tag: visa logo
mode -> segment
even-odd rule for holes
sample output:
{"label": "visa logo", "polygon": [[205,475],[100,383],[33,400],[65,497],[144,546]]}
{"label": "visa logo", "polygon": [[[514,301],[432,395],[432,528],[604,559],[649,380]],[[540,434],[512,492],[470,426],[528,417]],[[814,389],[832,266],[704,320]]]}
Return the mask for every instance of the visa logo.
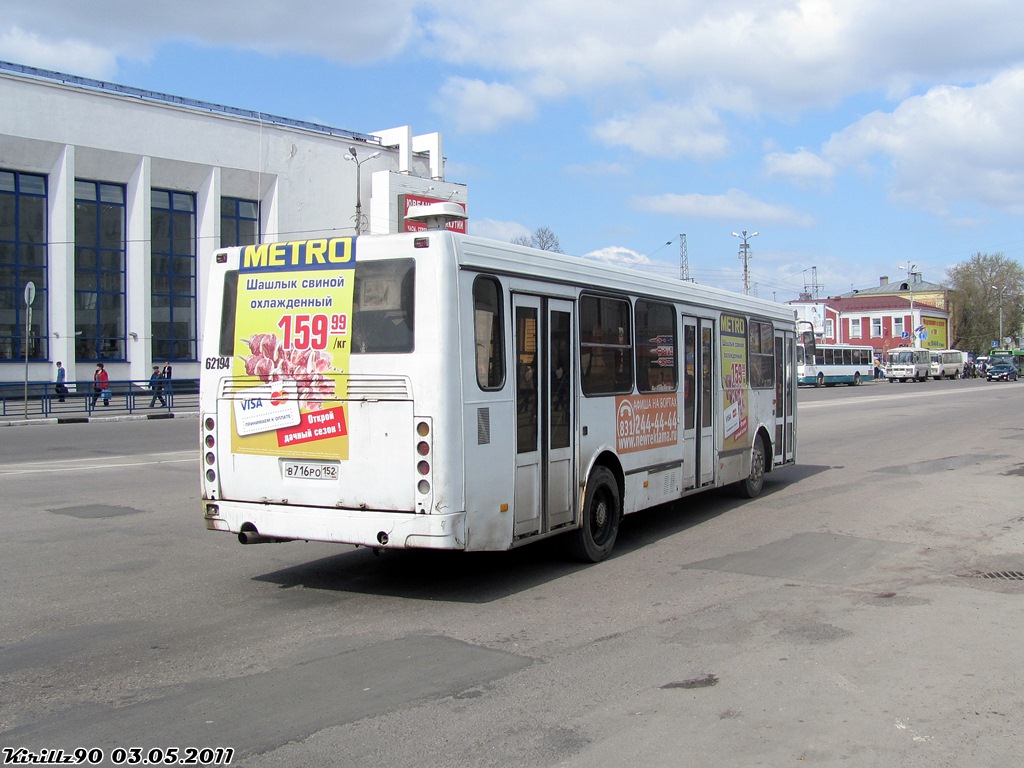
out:
{"label": "visa logo", "polygon": [[264,407],[264,401],[261,399],[246,399],[241,402],[241,409],[244,411],[249,411]]}

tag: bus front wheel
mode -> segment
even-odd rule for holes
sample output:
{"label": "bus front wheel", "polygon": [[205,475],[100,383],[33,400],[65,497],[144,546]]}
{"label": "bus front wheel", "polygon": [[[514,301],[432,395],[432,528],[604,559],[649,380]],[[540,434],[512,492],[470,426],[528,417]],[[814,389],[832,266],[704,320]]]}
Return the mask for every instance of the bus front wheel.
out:
{"label": "bus front wheel", "polygon": [[604,466],[596,466],[587,481],[582,524],[571,536],[570,545],[572,554],[579,560],[595,563],[604,560],[611,552],[616,539],[621,517],[621,497],[617,480],[612,472]]}
{"label": "bus front wheel", "polygon": [[755,438],[752,447],[750,468],[748,477],[738,482],[735,487],[740,497],[751,499],[757,497],[761,492],[763,487],[766,468],[767,454],[763,437],[759,434]]}

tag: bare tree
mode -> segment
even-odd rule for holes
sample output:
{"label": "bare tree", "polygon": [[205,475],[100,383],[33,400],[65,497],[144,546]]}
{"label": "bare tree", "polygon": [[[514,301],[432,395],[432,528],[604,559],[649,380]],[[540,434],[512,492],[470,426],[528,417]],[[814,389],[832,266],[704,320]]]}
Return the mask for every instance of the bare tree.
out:
{"label": "bare tree", "polygon": [[512,239],[511,242],[515,244],[528,246],[548,251],[562,253],[558,237],[549,227],[544,226],[537,229],[529,236],[520,236]]}
{"label": "bare tree", "polygon": [[955,324],[951,334],[953,346],[976,353],[984,353],[990,349],[993,341],[997,341],[1001,347],[1004,342],[1000,337],[1000,314],[1002,318],[1003,337],[1011,337],[1019,346],[1021,329],[1024,319],[1021,300],[1024,295],[1024,270],[1019,263],[1006,257],[1002,253],[984,254],[979,252],[968,260],[950,268],[947,273],[947,285],[951,292],[955,310]]}

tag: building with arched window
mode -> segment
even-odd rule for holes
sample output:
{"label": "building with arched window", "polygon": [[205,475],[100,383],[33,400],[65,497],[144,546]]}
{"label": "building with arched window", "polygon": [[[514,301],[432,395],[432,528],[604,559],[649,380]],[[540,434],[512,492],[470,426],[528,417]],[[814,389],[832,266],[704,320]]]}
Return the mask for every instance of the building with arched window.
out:
{"label": "building with arched window", "polygon": [[[405,211],[410,204],[435,201],[467,202],[466,186],[445,180],[441,135],[414,135],[409,127],[362,133],[0,62],[0,243],[0,381],[22,381],[26,356],[31,380],[52,380],[55,361],[63,361],[70,381],[90,378],[96,362],[103,361],[112,379],[145,379],[153,363],[173,363],[176,377],[198,376],[199,329],[203,328],[205,276],[214,251],[226,246],[357,233],[377,234],[406,230]],[[25,300],[29,282],[35,289],[30,313]]]}

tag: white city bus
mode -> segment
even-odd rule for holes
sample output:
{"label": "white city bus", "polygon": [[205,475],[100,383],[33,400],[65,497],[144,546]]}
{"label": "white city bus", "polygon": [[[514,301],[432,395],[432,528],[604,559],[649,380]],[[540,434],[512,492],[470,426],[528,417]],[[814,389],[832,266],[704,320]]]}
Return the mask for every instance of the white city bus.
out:
{"label": "white city bus", "polygon": [[797,355],[797,371],[798,383],[802,385],[825,386],[833,386],[840,383],[851,385],[859,385],[865,380],[872,380],[874,376],[874,349],[868,346],[834,345],[817,344],[813,356],[807,354],[803,346],[798,346]]}
{"label": "white city bus", "polygon": [[919,381],[925,381],[929,378],[931,361],[929,351],[925,349],[899,347],[888,351],[886,355],[886,378],[890,384],[898,379],[901,383],[908,380]]}
{"label": "white city bus", "polygon": [[596,562],[610,554],[622,515],[727,484],[751,498],[760,492],[766,471],[796,461],[795,323],[792,309],[775,303],[533,249],[442,231],[335,238],[227,249],[216,253],[205,325],[201,386],[202,506],[207,529],[235,533],[242,543],[313,539],[385,549],[504,550],[564,532],[578,557]]}

